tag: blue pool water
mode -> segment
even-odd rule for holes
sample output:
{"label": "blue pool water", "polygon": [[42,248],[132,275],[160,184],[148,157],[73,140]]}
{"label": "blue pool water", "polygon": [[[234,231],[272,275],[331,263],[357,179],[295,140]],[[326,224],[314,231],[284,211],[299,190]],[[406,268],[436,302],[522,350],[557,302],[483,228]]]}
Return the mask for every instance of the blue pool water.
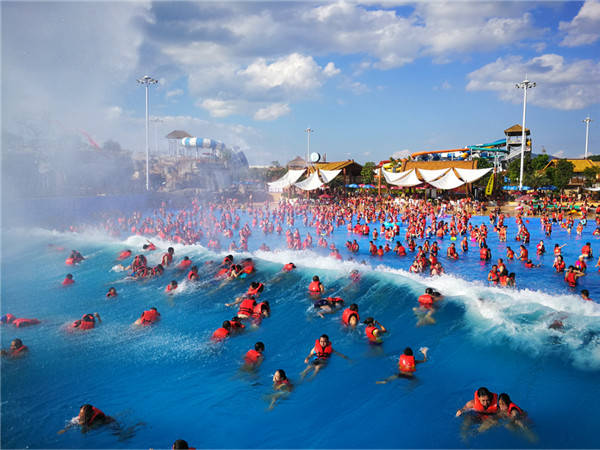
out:
{"label": "blue pool water", "polygon": [[[284,249],[286,239],[255,230],[250,240],[251,255],[257,263],[257,273],[247,280],[237,280],[220,287],[202,267],[205,261],[222,259],[226,252],[213,253],[200,246],[175,245],[176,261],[187,255],[202,268],[200,283],[184,281],[185,276],[170,269],[163,277],[144,283],[124,280],[125,273],[112,271],[117,253],[127,247],[137,252],[146,240],[138,236],[114,238],[93,230],[75,234],[32,228],[3,231],[1,312],[43,320],[41,325],[23,329],[1,326],[2,348],[19,336],[31,350],[26,359],[2,361],[1,447],[11,448],[166,448],[179,437],[199,448],[598,448],[596,404],[600,398],[600,306],[580,300],[551,269],[553,243],[569,243],[563,250],[567,264],[572,264],[586,241],[600,254],[590,223],[581,238],[555,227],[552,238],[544,240],[549,254],[532,260],[543,263],[543,269],[525,269],[521,262],[507,262],[508,269],[517,273],[518,291],[490,287],[484,280],[491,265],[481,263],[473,242],[468,256],[454,262],[443,257],[450,240],[441,241],[440,260],[449,274],[432,279],[407,273],[413,254],[401,259],[391,253],[380,260],[367,254],[368,238],[360,238],[359,262],[335,262],[322,250],[295,252]],[[461,420],[453,416],[480,385],[507,394],[528,413],[538,440],[533,442],[500,426],[464,441],[460,436]],[[359,304],[361,317],[373,316],[390,330],[382,347],[367,345],[363,326],[352,333],[341,326],[339,313],[319,319],[311,311],[306,285],[317,273],[330,293]],[[267,284],[261,299],[270,301],[273,315],[259,327],[215,346],[209,339],[212,332],[237,311],[223,305],[247,290],[250,279]],[[314,379],[300,383],[299,374],[316,337],[328,333],[335,349],[351,357],[351,362],[337,357]],[[107,427],[84,434],[75,429],[56,435],[85,403],[91,403],[117,419],[122,429],[120,435]],[[382,386],[374,382],[395,373],[398,356],[405,347],[430,347],[429,362],[418,366],[416,380],[398,380]],[[412,308],[427,285],[446,294],[434,326],[417,327]],[[296,386],[292,394],[267,412],[272,373],[282,367]],[[242,356],[259,340],[266,344],[265,362],[254,374],[240,371]],[[95,330],[69,333],[66,326],[88,312],[99,312],[103,322]],[[141,330],[130,326],[143,310],[155,305],[163,317],[158,325]],[[587,288],[595,300],[600,299],[600,275],[591,267],[577,289]],[[63,263],[70,249],[78,249],[88,259],[71,269]],[[331,238],[347,259],[344,241],[358,237],[338,228]],[[538,219],[530,219],[530,256],[542,235]],[[505,247],[491,231],[488,240],[494,260],[505,255]],[[152,239],[160,248],[148,258],[155,265],[169,243]],[[172,278],[181,282],[175,295],[165,295],[164,288]],[[509,219],[509,244],[516,250],[514,219]],[[65,289],[60,283],[69,270],[77,284]],[[348,280],[351,269],[359,269],[363,275],[357,284]],[[282,275],[281,266],[292,260],[299,269]],[[104,296],[111,285],[116,287],[120,296],[110,301]],[[558,317],[566,326],[561,332],[547,327]],[[276,252],[255,251],[264,242]],[[473,218],[472,224],[487,223],[487,218]],[[56,252],[46,244],[66,247]]]}

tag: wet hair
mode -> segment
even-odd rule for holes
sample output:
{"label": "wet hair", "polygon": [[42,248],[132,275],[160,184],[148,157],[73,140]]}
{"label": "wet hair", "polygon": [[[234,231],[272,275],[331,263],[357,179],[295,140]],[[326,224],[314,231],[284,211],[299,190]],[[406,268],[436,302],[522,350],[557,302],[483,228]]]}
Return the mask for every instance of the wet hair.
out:
{"label": "wet hair", "polygon": [[404,350],[403,354],[407,356],[413,356],[413,352],[411,348],[410,347],[406,347]]}
{"label": "wet hair", "polygon": [[477,396],[480,397],[487,397],[491,398],[492,396],[491,392],[485,387],[480,387],[476,392]]}
{"label": "wet hair", "polygon": [[362,322],[365,324],[372,324],[374,323],[374,319],[373,317],[369,317],[367,318]]}
{"label": "wet hair", "polygon": [[328,341],[329,341],[329,338],[327,334],[322,334],[324,335],[321,335],[319,339],[324,338]]}
{"label": "wet hair", "polygon": [[172,247],[168,247],[167,252],[170,253],[174,253],[174,248]]}
{"label": "wet hair", "polygon": [[170,284],[174,286],[177,286],[178,284],[176,280],[172,280]]}
{"label": "wet hair", "polygon": [[198,270],[198,266],[194,265],[195,266],[192,266],[190,270],[194,272],[197,272]]}
{"label": "wet hair", "polygon": [[152,307],[149,309],[156,311],[157,311],[157,308],[156,307]]}
{"label": "wet hair", "polygon": [[512,403],[510,398],[508,394],[504,393],[501,393],[498,397],[498,402],[502,401],[506,403],[507,405],[511,405],[509,404]]}
{"label": "wet hair", "polygon": [[80,407],[80,410],[83,409],[84,420],[84,424],[86,424],[87,425],[92,417],[93,413],[93,406],[90,404],[85,404]]}
{"label": "wet hair", "polygon": [[255,342],[254,349],[257,351],[263,351],[265,350],[265,346],[263,342],[260,341],[256,343]]}
{"label": "wet hair", "polygon": [[21,339],[17,338],[16,338],[11,342],[14,342],[18,349],[19,348],[23,346],[23,343]]}
{"label": "wet hair", "polygon": [[429,295],[433,294],[434,290],[433,292],[433,289],[428,287],[428,288],[425,289],[425,293],[427,294],[431,294]]}
{"label": "wet hair", "polygon": [[231,328],[231,324],[230,321],[227,320],[222,323],[222,327],[228,330]]}
{"label": "wet hair", "polygon": [[587,289],[583,289],[582,291],[581,289],[581,294],[587,297],[589,296],[589,291]]}
{"label": "wet hair", "polygon": [[184,260],[189,260],[189,257],[188,256],[184,256],[183,259]]}
{"label": "wet hair", "polygon": [[189,449],[189,446],[186,440],[179,439],[175,441],[172,446],[172,449]]}
{"label": "wet hair", "polygon": [[351,311],[355,311],[358,312],[358,305],[354,303],[350,305],[349,308]]}
{"label": "wet hair", "polygon": [[287,376],[284,370],[283,369],[279,369],[275,372],[279,372],[280,375],[282,380],[287,380]]}
{"label": "wet hair", "polygon": [[73,277],[74,276],[70,273],[69,272],[66,276],[67,279],[72,279]]}
{"label": "wet hair", "polygon": [[312,279],[314,281],[320,281],[319,278],[319,276],[315,275],[314,275]]}
{"label": "wet hair", "polygon": [[145,250],[150,247],[149,246],[148,244],[144,244],[142,248]]}

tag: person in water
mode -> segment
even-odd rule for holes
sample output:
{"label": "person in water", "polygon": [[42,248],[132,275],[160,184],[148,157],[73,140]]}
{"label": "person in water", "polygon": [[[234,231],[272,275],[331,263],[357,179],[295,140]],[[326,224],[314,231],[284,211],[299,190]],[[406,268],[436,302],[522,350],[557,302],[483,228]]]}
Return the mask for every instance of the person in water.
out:
{"label": "person in water", "polygon": [[115,419],[105,414],[99,409],[89,404],[85,404],[80,407],[78,416],[74,417],[64,429],[59,430],[57,434],[62,434],[67,431],[68,428],[75,426],[80,426],[83,434],[91,429],[107,424],[115,422]]}
{"label": "person in water", "polygon": [[19,358],[23,356],[29,352],[28,347],[24,345],[21,339],[17,338],[12,340],[10,346],[8,350],[3,349],[0,351],[0,355],[6,357],[13,359]]}
{"label": "person in water", "polygon": [[65,286],[71,285],[75,283],[75,279],[74,281],[73,276],[71,273],[68,273],[65,278],[62,282],[62,285]]}
{"label": "person in water", "polygon": [[176,280],[173,280],[166,286],[165,291],[167,293],[171,293],[177,289],[178,288],[178,284]]}
{"label": "person in water", "polygon": [[81,319],[77,320],[71,324],[71,328],[76,328],[82,330],[86,330],[95,328],[96,320],[101,324],[101,318],[97,312],[92,314],[85,314]]}
{"label": "person in water", "polygon": [[0,318],[0,324],[11,324],[17,328],[19,328],[34,325],[41,323],[38,319],[32,318],[33,319],[23,318],[17,318],[12,314],[8,313]]}
{"label": "person in water", "polygon": [[482,416],[496,414],[498,410],[498,398],[497,394],[491,392],[485,387],[480,387],[475,393],[473,399],[466,402],[465,405],[456,412],[455,416],[458,417],[469,411],[474,412]]}
{"label": "person in water", "polygon": [[323,294],[325,290],[324,286],[320,281],[319,276],[315,275],[314,277],[313,275],[312,281],[309,285],[308,289],[310,294],[313,295],[317,296]]}
{"label": "person in water", "polygon": [[296,269],[296,267],[294,263],[290,262],[290,263],[285,264],[282,269],[284,273],[285,272],[290,272],[295,269]]}
{"label": "person in water", "polygon": [[442,299],[442,295],[433,289],[428,287],[425,291],[425,293],[418,298],[419,306],[412,308],[418,320],[416,325],[419,326],[435,324],[436,322],[433,316],[435,309],[434,304]]}
{"label": "person in water", "polygon": [[384,380],[376,381],[376,384],[385,384],[397,378],[407,378],[412,379],[416,370],[416,364],[427,362],[427,357],[428,347],[422,347],[418,350],[423,354],[423,360],[415,360],[412,349],[408,346],[399,358],[398,365],[398,373],[391,376]]}
{"label": "person in water", "polygon": [[369,317],[362,323],[366,324],[365,333],[370,344],[379,345],[383,343],[382,335],[388,331],[385,327],[372,317]]}
{"label": "person in water", "polygon": [[115,287],[110,287],[106,295],[107,298],[116,297],[118,296],[118,294]]}
{"label": "person in water", "polygon": [[148,326],[153,324],[160,320],[160,313],[158,312],[156,307],[153,307],[148,310],[144,311],[140,317],[134,323],[135,325]]}
{"label": "person in water", "polygon": [[[316,340],[314,345],[309,354],[304,361],[307,366],[301,373],[302,380],[311,370],[314,371],[312,378],[314,378],[321,368],[325,366],[332,354],[335,354],[349,360],[347,356],[333,349],[332,345],[327,334],[323,334],[320,338]],[[311,362],[310,358],[314,356],[316,357]]]}
{"label": "person in water", "polygon": [[343,298],[337,297],[328,297],[324,299],[322,298],[317,300],[313,303],[313,307],[319,317],[324,318],[324,314],[330,314],[335,312],[343,306],[344,302]]}
{"label": "person in water", "polygon": [[348,327],[355,328],[360,321],[360,317],[358,312],[359,308],[357,304],[353,303],[347,308],[343,311],[342,318],[342,323]]}
{"label": "person in water", "polygon": [[190,448],[188,442],[182,439],[177,439],[172,445],[172,450],[183,449],[188,449]]}
{"label": "person in water", "polygon": [[292,390],[293,386],[287,377],[286,372],[282,369],[277,369],[273,376],[273,390],[276,392],[270,396],[271,400],[268,410],[272,410],[274,408],[275,404],[280,398],[288,396]]}
{"label": "person in water", "polygon": [[248,350],[244,357],[245,366],[248,368],[256,368],[262,364],[264,357],[264,353],[265,347],[264,343],[259,341],[260,342],[256,342],[253,349]]}

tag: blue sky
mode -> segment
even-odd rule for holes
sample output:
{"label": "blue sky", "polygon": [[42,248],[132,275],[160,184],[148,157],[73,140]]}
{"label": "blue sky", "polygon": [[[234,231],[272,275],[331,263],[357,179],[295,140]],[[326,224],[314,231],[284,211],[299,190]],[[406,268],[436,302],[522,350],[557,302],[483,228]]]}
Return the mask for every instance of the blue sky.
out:
{"label": "blue sky", "polygon": [[351,158],[359,162],[378,161],[404,150],[414,151],[458,148],[503,138],[503,129],[522,121],[522,91],[513,86],[527,75],[538,86],[528,92],[527,127],[532,129],[534,149],[564,158],[583,155],[585,139],[584,118],[589,114],[594,121],[590,127],[590,153],[600,153],[599,125],[600,81],[600,1],[581,2],[199,2],[77,2],[2,2],[2,40],[3,130],[19,132],[27,122],[44,129],[51,120],[69,130],[85,130],[100,143],[112,138],[133,151],[144,151],[144,91],[134,81],[147,73],[161,82],[151,90],[151,114],[162,121],[151,124],[151,148],[166,149],[166,140],[154,141],[155,132],[160,137],[174,129],[183,129],[196,136],[216,139],[244,151],[251,164],[282,163],[306,152],[306,127],[314,128],[310,150],[327,154],[328,161]]}

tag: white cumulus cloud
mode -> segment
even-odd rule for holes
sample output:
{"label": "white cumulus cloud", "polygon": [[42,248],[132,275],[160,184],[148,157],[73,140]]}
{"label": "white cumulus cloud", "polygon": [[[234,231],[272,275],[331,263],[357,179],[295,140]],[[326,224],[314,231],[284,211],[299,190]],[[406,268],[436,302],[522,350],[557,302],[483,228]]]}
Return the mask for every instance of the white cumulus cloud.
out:
{"label": "white cumulus cloud", "polygon": [[545,107],[564,110],[576,110],[600,102],[600,62],[589,60],[577,60],[570,62],[565,61],[563,56],[555,54],[546,54],[525,61],[519,56],[502,57],[491,63],[484,66],[468,75],[469,80],[466,89],[470,91],[496,91],[501,99],[517,103],[522,101],[522,90],[515,88],[515,83],[522,81],[526,73],[528,79],[537,83],[536,87],[528,91],[528,102]]}
{"label": "white cumulus cloud", "polygon": [[271,121],[289,113],[291,110],[288,104],[282,103],[276,103],[260,109],[254,114],[254,120],[267,121]]}
{"label": "white cumulus cloud", "polygon": [[600,38],[600,2],[597,0],[588,0],[582,6],[580,10],[573,20],[569,22],[565,22],[561,21],[559,25],[559,30],[567,34],[561,42],[561,46],[573,47],[592,44]]}

